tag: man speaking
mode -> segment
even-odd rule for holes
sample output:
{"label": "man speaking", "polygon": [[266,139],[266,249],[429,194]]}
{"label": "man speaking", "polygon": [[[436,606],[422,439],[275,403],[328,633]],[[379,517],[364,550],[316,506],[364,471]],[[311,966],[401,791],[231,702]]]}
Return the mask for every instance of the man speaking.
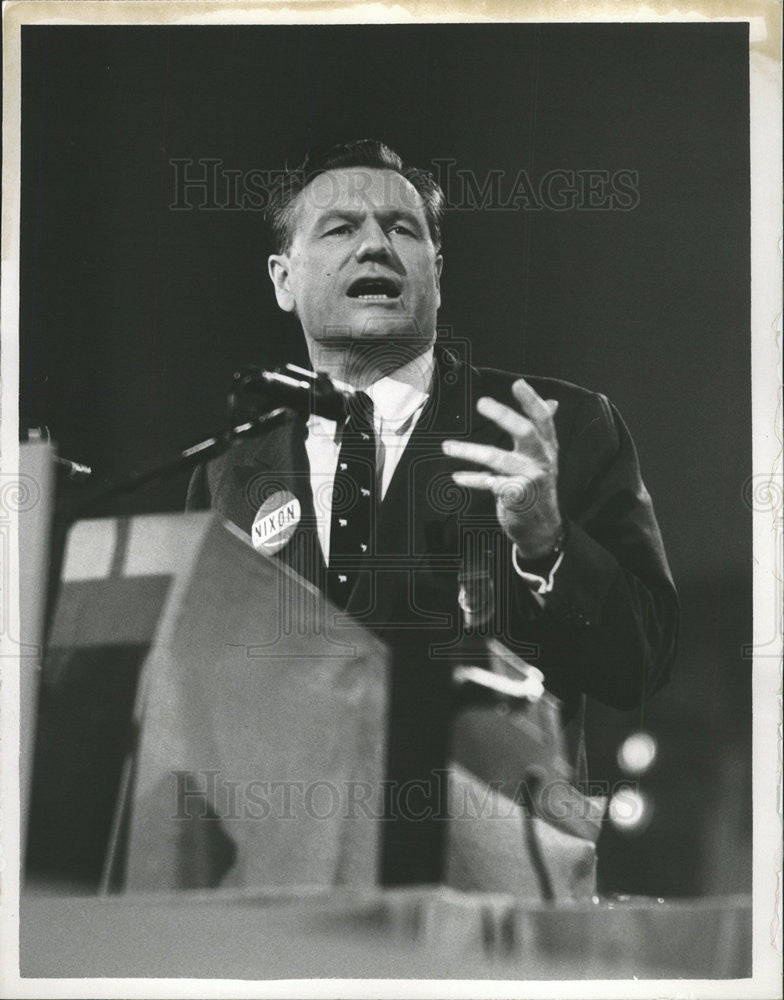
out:
{"label": "man speaking", "polygon": [[389,766],[404,774],[446,740],[449,659],[472,619],[542,671],[546,688],[560,699],[578,778],[582,772],[582,712],[586,695],[622,709],[632,708],[666,681],[673,661],[677,623],[677,601],[649,495],[640,476],[635,448],[622,419],[605,397],[557,380],[521,377],[466,365],[449,346],[436,345],[436,320],[440,304],[442,192],[428,173],[406,165],[396,153],[377,140],[359,140],[312,153],[272,196],[268,214],[277,246],[268,267],[279,306],[299,319],[313,368],[357,390],[346,422],[296,414],[196,471],[189,488],[189,508],[212,506],[246,532],[277,497],[296,497],[301,514],[295,533],[275,556],[317,585],[332,602],[381,636],[393,652],[392,703],[405,708],[397,723],[412,735]]}

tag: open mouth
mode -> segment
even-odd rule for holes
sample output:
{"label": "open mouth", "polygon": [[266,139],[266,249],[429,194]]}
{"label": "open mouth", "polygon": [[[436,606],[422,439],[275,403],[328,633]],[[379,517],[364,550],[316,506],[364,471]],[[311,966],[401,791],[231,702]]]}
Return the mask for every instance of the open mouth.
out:
{"label": "open mouth", "polygon": [[392,279],[381,277],[363,277],[355,280],[348,288],[347,295],[352,298],[368,301],[383,301],[400,298],[400,290],[397,285]]}

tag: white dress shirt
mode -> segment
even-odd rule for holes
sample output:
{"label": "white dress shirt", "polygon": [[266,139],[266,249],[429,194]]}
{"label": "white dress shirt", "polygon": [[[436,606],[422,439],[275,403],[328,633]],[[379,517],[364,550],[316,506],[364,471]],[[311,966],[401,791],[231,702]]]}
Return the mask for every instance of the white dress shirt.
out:
{"label": "white dress shirt", "polygon": [[[379,498],[383,501],[394,473],[428,398],[434,363],[432,349],[424,355],[417,357],[388,376],[384,376],[365,390],[373,402],[373,413],[376,442],[376,464],[378,480]],[[341,429],[335,421],[313,414],[308,418],[306,446],[319,541],[326,563],[329,558],[333,487],[341,441]]]}

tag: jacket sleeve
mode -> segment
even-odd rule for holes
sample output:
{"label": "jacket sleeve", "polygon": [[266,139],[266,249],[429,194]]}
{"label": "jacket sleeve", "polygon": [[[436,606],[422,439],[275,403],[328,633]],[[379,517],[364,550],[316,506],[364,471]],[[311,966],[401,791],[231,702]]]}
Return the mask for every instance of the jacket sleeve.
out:
{"label": "jacket sleeve", "polygon": [[529,641],[533,639],[538,648],[537,664],[543,669],[548,687],[565,700],[579,691],[620,709],[634,708],[668,680],[674,658],[679,615],[677,599],[650,497],[641,479],[635,446],[621,416],[605,397],[591,394],[580,407],[567,440],[563,443],[559,477],[562,513],[567,520],[568,536],[563,559],[542,608],[534,602],[529,587],[518,577],[512,582],[514,614]]}

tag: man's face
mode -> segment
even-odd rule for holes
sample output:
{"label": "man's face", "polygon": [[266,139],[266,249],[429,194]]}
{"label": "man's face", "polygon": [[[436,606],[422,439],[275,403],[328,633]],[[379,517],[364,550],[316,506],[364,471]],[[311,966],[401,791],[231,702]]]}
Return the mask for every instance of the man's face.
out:
{"label": "man's face", "polygon": [[421,341],[423,349],[435,340],[436,316],[440,301],[439,282],[442,260],[430,238],[422,197],[406,179],[392,170],[358,167],[329,170],[307,185],[293,202],[293,239],[288,254],[270,256],[269,268],[280,307],[297,313],[310,347],[326,347],[328,341],[345,339]]}

